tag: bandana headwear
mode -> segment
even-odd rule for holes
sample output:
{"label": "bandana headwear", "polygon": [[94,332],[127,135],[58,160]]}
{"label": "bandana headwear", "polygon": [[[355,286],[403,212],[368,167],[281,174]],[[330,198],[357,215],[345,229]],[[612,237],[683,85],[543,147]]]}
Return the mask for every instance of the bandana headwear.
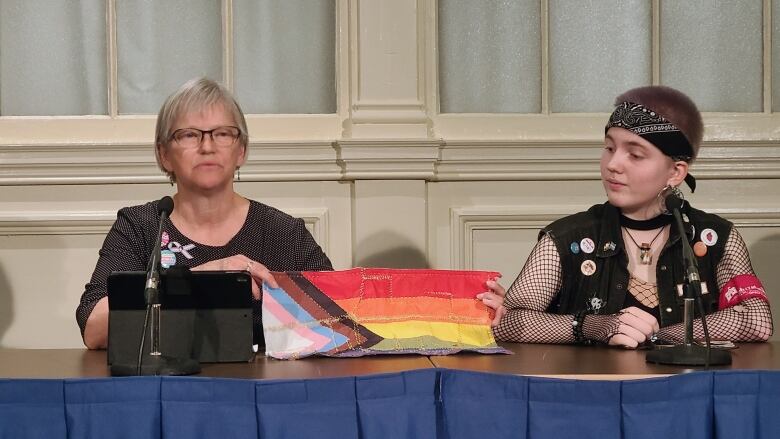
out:
{"label": "bandana headwear", "polygon": [[[668,156],[688,162],[692,160],[694,153],[693,147],[680,129],[661,115],[643,105],[629,102],[623,102],[616,107],[605,128],[605,132],[613,127],[624,128],[638,135],[651,143]],[[684,179],[693,192],[696,186],[695,178],[689,173]]]}

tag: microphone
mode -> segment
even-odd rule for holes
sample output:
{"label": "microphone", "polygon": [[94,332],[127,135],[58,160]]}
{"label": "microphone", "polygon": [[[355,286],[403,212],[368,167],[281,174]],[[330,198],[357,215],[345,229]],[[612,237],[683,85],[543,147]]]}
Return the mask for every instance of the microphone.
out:
{"label": "microphone", "polygon": [[[683,286],[684,300],[683,322],[685,330],[684,344],[666,348],[657,348],[647,353],[646,362],[665,364],[698,366],[721,365],[731,364],[731,354],[726,351],[711,351],[709,334],[702,302],[702,290],[697,261],[690,244],[682,217],[681,210],[684,204],[684,200],[671,192],[664,200],[665,207],[674,217],[682,248],[682,254],[685,270],[685,277]],[[705,338],[706,347],[695,344],[693,338],[694,300],[698,306]]]}
{"label": "microphone", "polygon": [[164,213],[169,216],[172,211],[173,211],[174,207],[174,203],[172,197],[166,196],[159,200],[157,208],[158,214]]}
{"label": "microphone", "polygon": [[695,298],[701,298],[701,280],[699,275],[698,264],[687,236],[686,229],[682,219],[681,210],[684,204],[684,200],[680,197],[670,192],[664,200],[666,210],[674,215],[675,221],[682,244],[682,254],[684,262],[686,280],[690,289],[692,288],[692,296]]}
{"label": "microphone", "polygon": [[[190,358],[179,358],[164,356],[160,351],[161,306],[159,289],[160,281],[161,241],[164,223],[174,209],[173,199],[169,196],[165,196],[157,202],[157,211],[159,220],[157,233],[147,267],[146,280],[144,292],[146,303],[146,312],[139,345],[137,363],[135,367],[123,364],[112,364],[111,369],[111,374],[116,376],[139,375],[190,375],[200,372],[200,367],[197,361]],[[143,353],[147,329],[150,334],[150,350],[145,356]]]}
{"label": "microphone", "polygon": [[145,297],[147,305],[159,304],[159,269],[161,257],[161,250],[160,245],[163,229],[163,224],[175,207],[173,200],[170,196],[165,196],[158,201],[157,206],[157,211],[159,219],[157,235],[153,245],[152,253],[148,262],[145,287]]}
{"label": "microphone", "polygon": [[670,192],[666,197],[664,201],[665,206],[668,212],[673,213],[676,211],[679,213],[679,211],[682,207],[684,203],[684,200],[678,196]]}

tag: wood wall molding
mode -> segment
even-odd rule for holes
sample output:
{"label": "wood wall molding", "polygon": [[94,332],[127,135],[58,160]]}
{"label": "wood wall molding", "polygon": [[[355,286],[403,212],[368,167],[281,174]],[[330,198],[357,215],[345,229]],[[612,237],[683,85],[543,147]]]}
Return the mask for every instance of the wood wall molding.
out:
{"label": "wood wall molding", "polygon": [[344,140],[338,143],[339,157],[344,169],[343,180],[368,179],[408,179],[431,180],[435,179],[436,166],[439,160],[440,141],[420,139],[398,140],[352,139],[354,140]]}
{"label": "wood wall molding", "polygon": [[[0,235],[13,236],[69,235],[105,235],[110,229],[116,218],[116,210],[70,211],[12,211],[0,212]],[[284,209],[285,212],[295,217],[303,219],[315,239],[327,253],[329,241],[329,209],[325,207],[295,207]]]}
{"label": "wood wall molding", "polygon": [[572,212],[583,210],[589,206],[567,206],[563,208],[558,208],[551,206],[482,206],[478,207],[455,207],[450,209],[450,266],[455,269],[469,269],[473,268],[474,232],[481,230],[538,230],[555,220]]}
{"label": "wood wall molding", "polygon": [[[241,181],[349,181],[359,179],[419,179],[431,181],[548,180],[599,180],[599,158],[602,146],[600,142],[590,141],[445,140],[425,139],[345,139],[338,141],[316,140],[251,142],[248,162],[241,170]],[[166,178],[157,168],[150,144],[53,144],[0,146],[0,185],[151,183],[165,182]],[[780,178],[780,143],[772,141],[752,142],[706,142],[691,171],[700,179]]]}

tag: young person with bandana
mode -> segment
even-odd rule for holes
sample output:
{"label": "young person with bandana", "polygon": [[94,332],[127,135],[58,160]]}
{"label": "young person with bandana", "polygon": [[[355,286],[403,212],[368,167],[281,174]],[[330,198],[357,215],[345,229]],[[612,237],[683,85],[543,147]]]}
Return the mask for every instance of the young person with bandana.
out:
{"label": "young person with bandana", "polygon": [[[678,186],[684,182],[695,190],[695,180],[688,172],[690,163],[696,158],[703,134],[703,122],[695,104],[679,91],[664,86],[649,86],[630,90],[616,98],[616,107],[605,128],[605,145],[601,158],[601,178],[609,201],[554,222],[540,232],[539,239],[518,277],[507,292],[495,282],[488,282],[490,291],[477,295],[484,303],[496,310],[494,333],[499,340],[536,343],[599,343],[634,348],[653,338],[681,342],[684,337],[682,308],[676,285],[683,283],[684,269],[681,254],[681,239],[688,239],[697,257],[701,278],[710,292],[702,297],[711,338],[735,341],[765,341],[773,332],[770,309],[763,287],[753,270],[745,243],[733,224],[718,216],[695,209],[685,201],[682,208],[687,234],[681,238],[672,223],[674,217],[665,210],[664,201],[668,193],[680,194]],[[694,338],[704,337],[699,319],[694,322]]]}

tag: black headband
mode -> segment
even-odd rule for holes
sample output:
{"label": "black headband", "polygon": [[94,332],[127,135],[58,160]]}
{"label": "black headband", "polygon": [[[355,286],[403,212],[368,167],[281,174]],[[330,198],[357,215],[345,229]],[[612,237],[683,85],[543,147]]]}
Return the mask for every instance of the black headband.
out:
{"label": "black headband", "polygon": [[[605,128],[605,134],[612,126],[626,129],[650,142],[666,155],[678,160],[690,162],[694,155],[694,150],[687,138],[679,128],[661,115],[643,105],[629,102],[623,102],[617,106],[611,115]],[[689,173],[684,179],[693,192],[696,186],[695,178]]]}

